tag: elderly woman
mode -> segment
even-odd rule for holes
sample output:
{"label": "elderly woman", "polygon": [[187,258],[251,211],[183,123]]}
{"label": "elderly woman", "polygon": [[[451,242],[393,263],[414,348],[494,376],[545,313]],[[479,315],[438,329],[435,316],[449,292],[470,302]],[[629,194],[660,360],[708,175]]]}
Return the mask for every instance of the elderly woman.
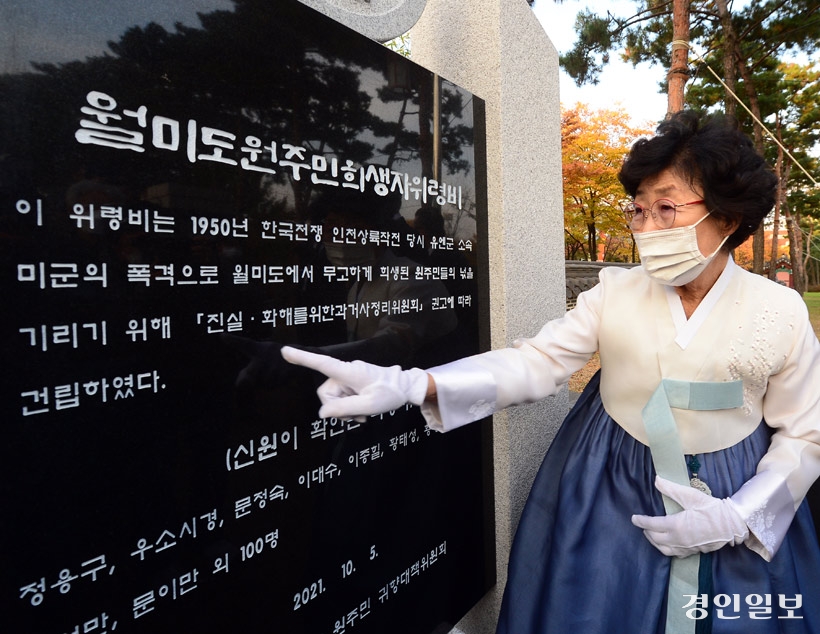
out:
{"label": "elderly woman", "polygon": [[633,201],[624,209],[643,263],[638,269],[604,268],[598,285],[580,296],[576,308],[510,348],[488,352],[425,371],[347,363],[289,348],[282,351],[287,359],[316,369],[331,377],[320,389],[321,416],[362,417],[410,403],[420,404],[430,426],[444,432],[514,404],[529,402],[554,393],[598,350],[602,368],[573,408],[552,444],[534,484],[515,538],[498,631],[509,634],[727,632],[820,632],[820,551],[804,496],[820,472],[820,347],[799,294],[736,267],[729,252],[751,236],[775,203],[776,178],[748,140],[731,122],[683,112],[660,124],[655,136],[635,143],[618,176]]}

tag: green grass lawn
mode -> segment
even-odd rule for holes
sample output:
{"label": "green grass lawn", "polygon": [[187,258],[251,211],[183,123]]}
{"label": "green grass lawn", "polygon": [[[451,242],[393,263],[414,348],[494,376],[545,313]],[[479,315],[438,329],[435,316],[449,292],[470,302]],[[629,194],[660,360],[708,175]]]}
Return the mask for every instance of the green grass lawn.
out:
{"label": "green grass lawn", "polygon": [[804,293],[804,299],[808,307],[810,319],[818,338],[820,338],[820,292]]}

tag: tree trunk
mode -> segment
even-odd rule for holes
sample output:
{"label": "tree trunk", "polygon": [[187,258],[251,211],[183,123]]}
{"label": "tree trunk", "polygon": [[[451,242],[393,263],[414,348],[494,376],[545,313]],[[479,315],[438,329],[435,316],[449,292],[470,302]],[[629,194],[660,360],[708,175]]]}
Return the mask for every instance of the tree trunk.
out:
{"label": "tree trunk", "polygon": [[811,258],[813,234],[814,230],[814,222],[809,227],[806,238],[806,256],[804,260],[806,263],[807,291],[810,286],[816,286],[820,285],[820,262],[815,258]]}
{"label": "tree trunk", "polygon": [[773,281],[776,280],[778,256],[778,238],[780,219],[780,211],[781,201],[779,195],[775,206],[772,241],[770,254],[769,279]]}
{"label": "tree trunk", "polygon": [[[816,258],[812,258],[811,261],[813,272],[813,277],[812,286],[820,286],[820,261]],[[812,243],[815,226],[813,223],[809,228],[807,235],[807,254],[812,254]]]}
{"label": "tree trunk", "polygon": [[[760,107],[757,92],[755,88],[754,81],[744,61],[740,55],[738,45],[737,52],[737,57],[738,69],[743,80],[746,94],[749,101],[749,106],[751,111],[758,121],[762,121]],[[753,272],[762,274],[764,266],[765,250],[765,237],[763,224],[754,235],[753,250]],[[764,150],[764,145],[763,130],[756,122],[753,127],[754,144],[759,153],[763,156]]]}
{"label": "tree trunk", "polygon": [[670,68],[667,75],[668,87],[668,98],[667,117],[682,110],[684,106],[684,89],[690,75],[688,65],[688,60],[690,28],[689,20],[690,14],[690,0],[674,0],[673,7],[673,41],[687,42],[687,45],[673,43]]}
{"label": "tree trunk", "polygon": [[737,105],[732,95],[729,90],[736,93],[736,76],[737,62],[736,58],[737,44],[737,38],[732,24],[731,17],[726,0],[716,0],[716,2],[724,36],[724,54],[723,59],[724,71],[724,75],[723,79],[726,85],[726,92],[724,98],[724,109],[726,114],[732,116],[736,114]]}
{"label": "tree trunk", "polygon": [[[736,75],[738,70],[743,78],[747,96],[749,100],[752,113],[760,120],[760,109],[754,84],[743,59],[726,0],[716,0],[724,36],[724,81],[727,87],[725,98],[725,112],[730,115],[735,115],[737,110],[735,98],[731,93],[737,94],[736,87]],[[753,273],[762,274],[764,270],[765,252],[765,231],[762,223],[753,236]],[[763,155],[763,138],[762,131],[759,126],[755,124],[754,129],[755,148]]]}
{"label": "tree trunk", "polygon": [[[778,144],[776,167],[776,173],[778,177],[778,186],[774,212],[772,240],[770,256],[769,279],[775,282],[777,272],[778,250],[779,227],[780,221],[780,211],[785,189],[785,184],[783,172],[783,157],[784,155],[782,147]],[[778,115],[777,122],[777,128],[778,138],[780,138],[780,119]]]}
{"label": "tree trunk", "polygon": [[598,261],[597,234],[596,227],[594,221],[588,224],[588,238],[589,260],[592,261]]}
{"label": "tree trunk", "polygon": [[784,215],[786,216],[788,233],[790,242],[790,251],[794,289],[801,295],[806,292],[806,281],[805,268],[803,254],[802,234],[799,227],[798,219],[792,215],[787,201],[783,206]]}
{"label": "tree trunk", "polygon": [[[716,0],[723,30],[725,35],[724,68],[725,76],[724,80],[728,87],[736,94],[736,73],[738,72],[743,80],[746,94],[751,112],[758,121],[762,120],[759,102],[754,80],[747,67],[740,48],[739,42],[733,27],[726,0]],[[765,259],[765,232],[762,223],[753,236],[753,272],[763,274]],[[764,151],[763,132],[759,124],[753,124],[755,147],[762,156]],[[736,110],[736,103],[734,98],[727,90],[726,101],[726,114],[734,114]]]}

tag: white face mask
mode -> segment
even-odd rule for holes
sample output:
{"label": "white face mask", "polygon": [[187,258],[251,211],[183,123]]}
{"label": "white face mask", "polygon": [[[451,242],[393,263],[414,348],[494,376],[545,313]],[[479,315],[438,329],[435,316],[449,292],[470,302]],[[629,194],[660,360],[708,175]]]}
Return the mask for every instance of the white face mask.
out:
{"label": "white face mask", "polygon": [[644,233],[635,233],[634,238],[643,267],[650,277],[661,284],[673,286],[682,286],[694,280],[711,262],[728,239],[727,234],[712,254],[707,257],[702,254],[698,248],[696,226],[711,214],[707,214],[697,222],[687,226]]}

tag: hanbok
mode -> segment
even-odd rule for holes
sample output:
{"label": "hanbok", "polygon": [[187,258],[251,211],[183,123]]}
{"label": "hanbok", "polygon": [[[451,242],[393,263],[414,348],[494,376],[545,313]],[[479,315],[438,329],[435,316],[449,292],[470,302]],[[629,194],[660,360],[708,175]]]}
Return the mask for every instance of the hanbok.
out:
{"label": "hanbok", "polygon": [[[812,330],[802,298],[791,290],[740,269],[729,259],[723,273],[688,319],[674,290],[651,280],[642,269],[603,269],[598,286],[580,295],[576,309],[547,324],[533,337],[516,341],[512,347],[481,354],[428,370],[437,385],[437,400],[421,407],[430,427],[446,432],[514,404],[532,402],[556,392],[598,350],[602,368],[568,415],[546,455],[524,509],[510,557],[509,572],[498,628],[498,634],[663,634],[666,630],[667,605],[679,600],[695,632],[734,633],[820,633],[820,550],[805,495],[820,473],[820,344]],[[672,559],[660,553],[631,522],[631,515],[664,515],[662,497],[654,486],[655,472],[643,412],[659,385],[671,380],[687,385],[735,383],[742,391],[739,404],[706,412],[673,404],[673,422],[685,457],[717,498],[731,497],[751,533],[743,544],[701,555],[695,590],[691,596],[667,597]]]}
{"label": "hanbok", "polygon": [[[656,550],[630,520],[631,514],[663,515],[661,496],[653,486],[655,474],[648,448],[629,436],[602,408],[597,374],[578,400],[553,441],[534,482],[514,539],[497,634],[554,634],[576,632],[586,634],[665,634],[669,558]],[[708,561],[709,575],[705,578],[702,570],[699,594],[709,596],[706,602],[693,599],[689,612],[699,630],[716,634],[812,634],[820,632],[820,549],[809,509],[805,502],[800,506],[776,555],[769,563],[745,546],[725,547],[702,559],[701,565]],[[771,431],[764,423],[751,435],[730,449],[699,455],[701,479],[708,482],[714,496],[727,497],[754,475],[758,462],[769,446]]]}

